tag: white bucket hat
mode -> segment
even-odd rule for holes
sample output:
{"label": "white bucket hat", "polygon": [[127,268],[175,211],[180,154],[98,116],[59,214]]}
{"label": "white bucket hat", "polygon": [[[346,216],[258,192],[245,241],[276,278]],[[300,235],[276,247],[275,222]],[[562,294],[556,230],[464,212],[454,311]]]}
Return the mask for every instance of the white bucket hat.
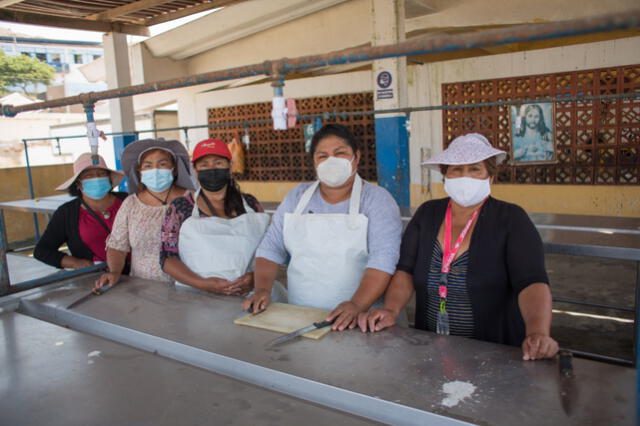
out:
{"label": "white bucket hat", "polygon": [[420,164],[431,169],[439,171],[439,165],[456,165],[473,164],[495,156],[498,165],[506,158],[507,152],[493,148],[490,143],[483,135],[476,133],[470,133],[455,138],[444,151]]}

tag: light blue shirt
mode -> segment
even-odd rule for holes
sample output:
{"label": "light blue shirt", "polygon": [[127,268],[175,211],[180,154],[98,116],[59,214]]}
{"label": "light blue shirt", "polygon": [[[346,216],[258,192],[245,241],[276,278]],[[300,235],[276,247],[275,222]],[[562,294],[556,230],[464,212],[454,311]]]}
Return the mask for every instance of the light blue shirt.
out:
{"label": "light blue shirt", "polygon": [[[368,261],[366,267],[379,270],[390,274],[394,273],[399,256],[402,228],[399,207],[388,191],[381,187],[363,181],[360,208],[360,212],[368,217],[367,243],[368,247]],[[261,257],[282,265],[288,263],[289,255],[284,245],[283,232],[284,217],[285,213],[293,213],[302,195],[313,182],[305,182],[292,189],[286,196],[272,217],[272,221],[256,253],[256,257]],[[334,204],[327,203],[317,189],[302,214],[348,214],[349,200]]]}

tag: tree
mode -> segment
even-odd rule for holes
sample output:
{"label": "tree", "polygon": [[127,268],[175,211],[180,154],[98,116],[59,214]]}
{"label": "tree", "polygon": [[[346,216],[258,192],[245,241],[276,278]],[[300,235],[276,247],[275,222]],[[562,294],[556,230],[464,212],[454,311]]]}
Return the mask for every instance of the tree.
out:
{"label": "tree", "polygon": [[7,56],[4,51],[0,51],[0,88],[5,91],[12,87],[20,87],[27,94],[29,84],[34,86],[39,83],[49,85],[53,80],[55,73],[55,68],[35,58],[25,55]]}

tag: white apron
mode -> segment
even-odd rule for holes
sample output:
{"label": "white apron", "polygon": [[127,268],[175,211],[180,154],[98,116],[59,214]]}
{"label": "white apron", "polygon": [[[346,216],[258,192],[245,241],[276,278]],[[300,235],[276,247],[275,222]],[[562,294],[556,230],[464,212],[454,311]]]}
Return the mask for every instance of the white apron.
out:
{"label": "white apron", "polygon": [[192,215],[181,226],[178,246],[180,258],[185,265],[195,273],[205,278],[212,277],[234,280],[253,269],[255,252],[265,233],[271,219],[267,213],[258,213],[249,207],[243,197],[243,204],[247,213],[231,219],[216,217],[200,217],[197,201],[200,189],[194,195],[195,204]]}
{"label": "white apron", "polygon": [[285,214],[283,227],[284,245],[291,257],[287,272],[288,279],[287,284],[288,301],[293,304],[332,310],[340,303],[350,300],[360,284],[368,259],[367,235],[368,225],[368,218],[359,212],[362,189],[362,179],[356,175],[349,204],[349,214],[302,214],[319,184],[318,180],[305,191],[294,212]]}

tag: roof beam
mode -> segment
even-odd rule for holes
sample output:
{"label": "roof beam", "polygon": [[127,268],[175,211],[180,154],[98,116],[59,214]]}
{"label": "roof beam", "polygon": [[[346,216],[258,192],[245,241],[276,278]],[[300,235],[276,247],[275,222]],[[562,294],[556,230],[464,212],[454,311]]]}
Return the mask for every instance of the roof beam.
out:
{"label": "roof beam", "polygon": [[202,3],[194,6],[181,9],[174,12],[161,15],[149,19],[138,21],[143,25],[150,26],[166,22],[186,16],[212,9],[231,6],[236,3],[240,3],[247,0],[219,0],[217,1],[212,1],[208,3]]}
{"label": "roof beam", "polygon": [[21,2],[25,0],[0,0],[0,8],[4,8]]}
{"label": "roof beam", "polygon": [[173,0],[140,0],[125,5],[106,10],[106,11],[86,16],[86,19],[102,21],[106,21],[145,9],[160,5],[171,1]]}
{"label": "roof beam", "polygon": [[10,11],[5,9],[0,9],[0,21],[5,21],[28,24],[46,26],[92,31],[105,32],[114,32],[133,35],[144,36],[149,36],[148,28],[140,25],[116,23],[115,22],[93,21],[83,19],[69,18],[43,14],[30,13]]}

